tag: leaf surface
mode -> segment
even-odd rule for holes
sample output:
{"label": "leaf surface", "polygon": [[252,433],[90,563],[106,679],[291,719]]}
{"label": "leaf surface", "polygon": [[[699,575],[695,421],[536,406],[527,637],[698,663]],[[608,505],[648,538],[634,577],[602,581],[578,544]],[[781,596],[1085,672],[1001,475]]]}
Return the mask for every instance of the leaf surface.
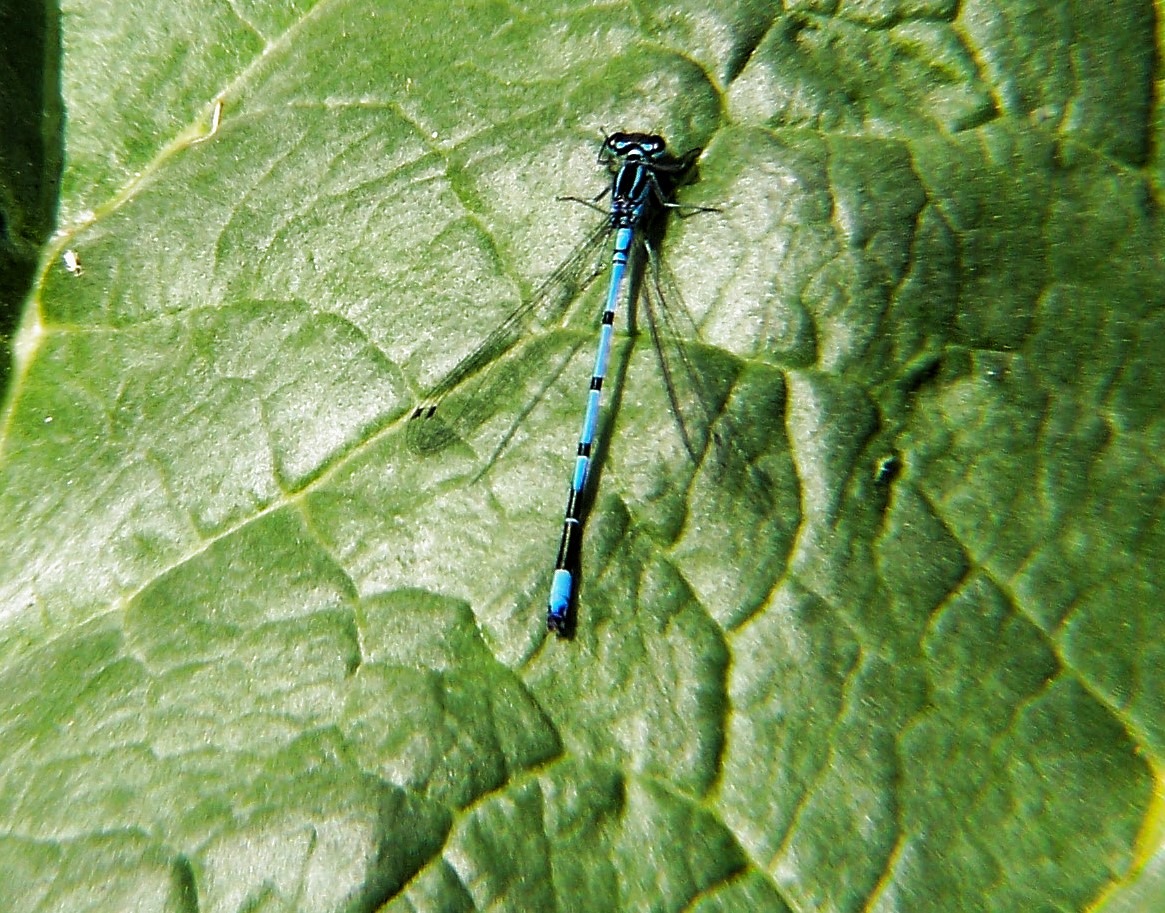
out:
{"label": "leaf surface", "polygon": [[[35,193],[4,146],[5,226],[21,226],[28,297],[4,299],[15,327],[0,438],[0,876],[11,910],[874,910],[1156,910],[1161,901],[1164,644],[1160,630],[1164,434],[1161,4],[1117,1],[1099,22],[1084,4],[911,2],[622,4],[102,2],[38,13],[61,32],[59,234],[48,240]],[[691,459],[651,346],[642,309],[622,313],[584,539],[576,638],[546,639],[544,607],[592,352],[591,317],[537,330],[510,352],[478,425],[458,444],[422,458],[404,445],[410,410],[585,238],[597,216],[556,196],[594,197],[610,178],[593,161],[604,129],[657,130],[679,151],[705,149],[681,201],[722,210],[670,222],[662,250],[701,338],[687,349],[691,369],[716,391],[714,445]]]}

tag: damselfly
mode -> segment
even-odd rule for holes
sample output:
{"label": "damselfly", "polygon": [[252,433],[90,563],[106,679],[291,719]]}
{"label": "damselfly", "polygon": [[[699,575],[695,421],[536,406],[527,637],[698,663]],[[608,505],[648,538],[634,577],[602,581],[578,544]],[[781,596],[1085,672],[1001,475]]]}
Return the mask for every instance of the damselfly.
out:
{"label": "damselfly", "polygon": [[[602,388],[610,360],[615,312],[625,284],[642,295],[651,332],[686,449],[696,458],[706,444],[714,412],[702,390],[704,385],[675,334],[658,329],[668,307],[663,290],[663,270],[655,250],[652,233],[658,226],[658,219],[670,209],[683,212],[715,211],[707,207],[681,205],[670,199],[677,182],[692,165],[698,149],[679,158],[670,153],[662,136],[653,134],[614,132],[603,141],[597,160],[611,172],[611,184],[592,200],[565,197],[603,211],[606,217],[521,307],[504,321],[432,389],[410,418],[407,439],[414,452],[425,453],[440,449],[480,423],[480,412],[473,396],[445,406],[445,397],[471,378],[480,375],[482,379],[533,322],[546,323],[561,318],[566,309],[606,267],[598,255],[612,233],[611,275],[569,493],[547,612],[547,629],[566,636],[574,594],[583,516],[583,504],[598,424]],[[697,419],[685,421],[685,411],[694,398]],[[596,205],[610,195],[609,210]],[[640,273],[636,265],[646,260],[646,273]]]}

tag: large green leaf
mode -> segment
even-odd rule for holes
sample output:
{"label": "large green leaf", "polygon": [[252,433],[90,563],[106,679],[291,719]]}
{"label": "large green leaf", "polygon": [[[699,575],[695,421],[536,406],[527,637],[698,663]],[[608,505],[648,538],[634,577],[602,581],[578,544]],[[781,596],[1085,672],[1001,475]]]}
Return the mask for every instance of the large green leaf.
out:
{"label": "large green leaf", "polygon": [[[0,445],[0,910],[908,910],[1157,910],[1165,900],[1160,771],[1165,752],[1165,639],[1161,636],[1165,333],[1162,227],[1162,5],[1013,2],[673,3],[124,2],[21,4],[28,30],[3,78],[62,88],[64,126],[47,91],[3,143],[4,219],[14,266],[3,282],[5,315],[18,315]],[[672,221],[665,254],[703,336],[691,363],[721,390],[716,445],[694,462],[685,450],[646,334],[620,338],[584,551],[576,638],[546,638],[543,614],[592,347],[587,321],[540,330],[508,357],[505,385],[467,441],[425,458],[403,445],[411,405],[553,268],[598,217],[555,196],[592,196],[605,185],[593,158],[604,129],[659,130],[679,149],[706,147],[683,201],[721,206],[721,213]],[[58,235],[45,245],[44,186],[12,164],[36,135],[40,173],[52,177],[63,146]]]}

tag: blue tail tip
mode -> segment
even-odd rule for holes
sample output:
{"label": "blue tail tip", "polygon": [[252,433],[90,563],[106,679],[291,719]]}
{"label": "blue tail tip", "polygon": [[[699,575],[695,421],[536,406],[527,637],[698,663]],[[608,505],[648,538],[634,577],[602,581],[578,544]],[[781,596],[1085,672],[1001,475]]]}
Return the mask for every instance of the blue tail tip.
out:
{"label": "blue tail tip", "polygon": [[569,613],[573,583],[570,572],[563,569],[557,569],[554,574],[547,612],[547,629],[562,636],[567,633]]}

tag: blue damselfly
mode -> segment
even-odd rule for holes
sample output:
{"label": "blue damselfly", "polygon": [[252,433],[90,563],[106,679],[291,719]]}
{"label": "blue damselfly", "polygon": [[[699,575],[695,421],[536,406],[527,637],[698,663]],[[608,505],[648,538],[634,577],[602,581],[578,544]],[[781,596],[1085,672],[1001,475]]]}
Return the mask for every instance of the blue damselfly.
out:
{"label": "blue damselfly", "polygon": [[[679,158],[670,153],[663,138],[654,134],[615,132],[604,140],[597,160],[611,172],[611,184],[592,200],[564,197],[602,211],[606,217],[534,293],[434,387],[411,415],[407,435],[409,447],[420,454],[439,450],[481,421],[473,395],[445,408],[446,396],[475,376],[479,385],[502,355],[521,338],[530,324],[556,321],[606,267],[600,255],[612,233],[611,276],[602,317],[598,346],[572,475],[547,612],[547,627],[561,636],[568,633],[571,606],[575,596],[577,567],[583,518],[583,505],[598,426],[602,388],[610,358],[615,314],[625,284],[641,297],[685,448],[695,459],[706,445],[716,410],[678,335],[659,328],[669,309],[664,270],[653,243],[667,211],[691,212],[716,210],[676,203],[670,198],[676,184],[693,164],[698,149]],[[598,202],[610,196],[609,208],[603,209]],[[693,323],[685,335],[695,335]],[[674,300],[669,307],[683,307]]]}

